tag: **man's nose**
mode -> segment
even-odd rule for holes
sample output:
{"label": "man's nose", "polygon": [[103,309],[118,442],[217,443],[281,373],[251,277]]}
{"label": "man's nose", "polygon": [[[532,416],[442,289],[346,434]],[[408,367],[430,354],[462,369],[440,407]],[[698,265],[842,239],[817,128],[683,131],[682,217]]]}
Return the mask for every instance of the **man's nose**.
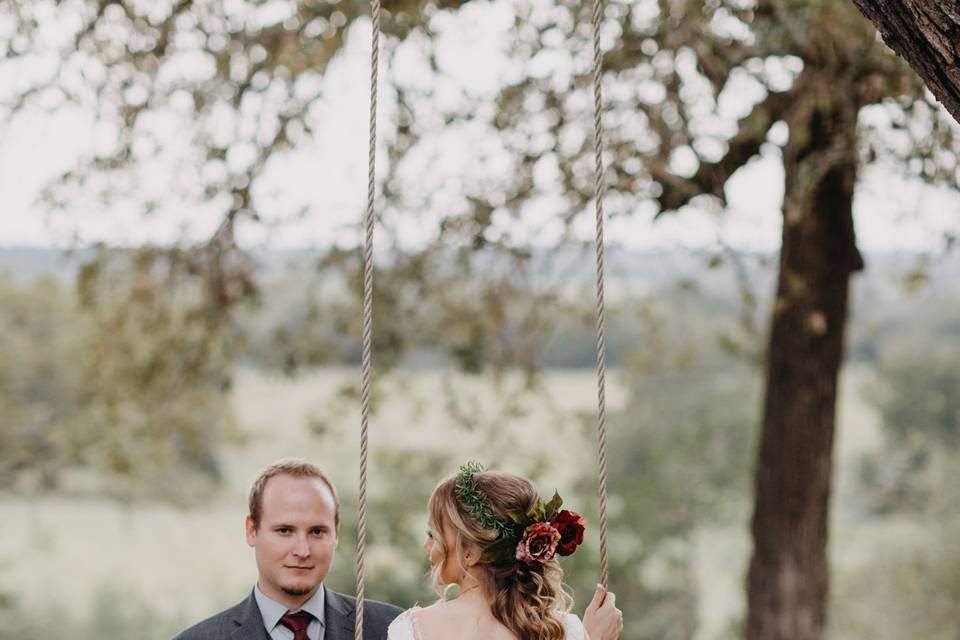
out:
{"label": "man's nose", "polygon": [[310,556],[310,546],[305,535],[297,538],[293,552],[297,557],[305,558]]}

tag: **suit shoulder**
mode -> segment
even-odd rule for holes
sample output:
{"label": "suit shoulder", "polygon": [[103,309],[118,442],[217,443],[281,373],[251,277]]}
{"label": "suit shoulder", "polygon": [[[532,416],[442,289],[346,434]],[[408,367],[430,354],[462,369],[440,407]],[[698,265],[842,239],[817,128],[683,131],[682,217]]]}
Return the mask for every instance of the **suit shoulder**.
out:
{"label": "suit shoulder", "polygon": [[383,616],[388,616],[391,620],[400,614],[405,609],[392,604],[370,599],[365,599],[364,601],[365,611],[375,612]]}
{"label": "suit shoulder", "polygon": [[[365,616],[381,619],[385,619],[387,622],[391,621],[401,613],[404,609],[392,604],[366,598],[364,600],[364,610]],[[352,607],[356,608],[356,598],[352,596],[344,594],[337,594],[349,602]]]}
{"label": "suit shoulder", "polygon": [[236,617],[237,611],[243,606],[243,602],[218,613],[190,627],[174,637],[173,640],[227,640],[236,627],[233,621]]}

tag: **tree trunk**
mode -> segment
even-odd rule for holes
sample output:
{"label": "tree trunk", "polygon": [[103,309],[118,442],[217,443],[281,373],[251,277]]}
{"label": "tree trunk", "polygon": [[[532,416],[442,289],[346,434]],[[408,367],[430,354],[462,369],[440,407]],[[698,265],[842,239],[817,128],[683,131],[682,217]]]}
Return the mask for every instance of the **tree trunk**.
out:
{"label": "tree trunk", "polygon": [[853,0],[854,4],[876,27],[881,34],[885,43],[914,69],[929,89],[959,123],[960,121],[960,4],[953,0]]}
{"label": "tree trunk", "polygon": [[813,106],[809,122],[791,128],[791,139],[783,153],[786,176],[783,235],[776,303],[774,307],[767,360],[765,405],[756,473],[755,506],[752,527],[754,546],[748,577],[748,611],[746,633],[747,640],[821,640],[824,635],[828,585],[827,536],[838,375],[843,358],[850,275],[864,266],[855,243],[852,206],[856,168],[856,105]]}

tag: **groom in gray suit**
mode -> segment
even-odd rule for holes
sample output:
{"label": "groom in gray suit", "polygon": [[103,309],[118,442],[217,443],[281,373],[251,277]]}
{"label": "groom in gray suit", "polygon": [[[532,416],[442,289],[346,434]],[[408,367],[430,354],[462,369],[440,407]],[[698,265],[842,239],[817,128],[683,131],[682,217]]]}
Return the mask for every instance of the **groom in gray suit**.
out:
{"label": "groom in gray suit", "polygon": [[[249,494],[249,514],[246,519],[246,540],[254,548],[258,572],[258,580],[251,593],[244,601],[182,632],[173,640],[353,640],[355,632],[355,599],[326,588],[323,583],[332,563],[338,541],[340,508],[335,488],[323,471],[308,462],[295,459],[283,459],[267,467],[254,482]],[[364,640],[385,640],[388,625],[402,611],[397,606],[364,599]]]}

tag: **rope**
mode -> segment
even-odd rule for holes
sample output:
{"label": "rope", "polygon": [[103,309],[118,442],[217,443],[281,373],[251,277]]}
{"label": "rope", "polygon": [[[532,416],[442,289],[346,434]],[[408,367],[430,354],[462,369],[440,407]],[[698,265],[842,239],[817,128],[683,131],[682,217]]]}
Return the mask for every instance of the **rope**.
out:
{"label": "rope", "polygon": [[376,127],[378,68],[381,9],[380,0],[372,0],[372,36],[370,104],[367,207],[365,221],[365,237],[363,259],[362,356],[360,465],[360,480],[358,498],[357,569],[355,640],[362,640],[364,616],[364,558],[366,534],[366,499],[367,477],[368,431],[372,366],[373,273],[373,241],[376,180]]}
{"label": "rope", "polygon": [[595,182],[594,196],[596,209],[596,262],[597,284],[597,372],[598,394],[598,468],[599,490],[600,546],[600,581],[606,588],[608,579],[606,495],[607,473],[606,446],[605,370],[604,303],[604,236],[603,232],[604,214],[603,204],[604,194],[604,169],[602,157],[603,146],[601,117],[602,109],[601,85],[602,79],[602,59],[600,47],[600,30],[603,6],[602,0],[593,0],[592,24],[593,28],[593,76],[594,110]]}

